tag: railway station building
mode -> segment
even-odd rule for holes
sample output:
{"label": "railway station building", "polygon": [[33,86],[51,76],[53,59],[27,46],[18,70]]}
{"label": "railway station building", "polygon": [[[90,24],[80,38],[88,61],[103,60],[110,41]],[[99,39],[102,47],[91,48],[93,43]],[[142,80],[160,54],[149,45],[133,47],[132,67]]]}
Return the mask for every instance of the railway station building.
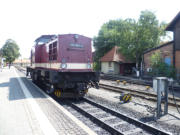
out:
{"label": "railway station building", "polygon": [[128,60],[119,52],[119,48],[116,46],[114,47],[102,57],[101,58],[100,60],[101,64],[101,72],[105,73],[116,74],[120,74],[122,75],[127,74],[131,74],[132,72],[132,68],[135,67],[135,63],[132,62]]}
{"label": "railway station building", "polygon": [[156,52],[160,52],[161,54],[161,56],[166,64],[171,65],[172,65],[176,68],[178,75],[180,72],[180,11],[175,17],[169,24],[166,28],[166,29],[164,30],[173,32],[173,40],[169,42],[165,43],[154,48],[148,50],[144,52],[143,59],[144,71],[147,72],[151,70],[150,61],[150,57]]}

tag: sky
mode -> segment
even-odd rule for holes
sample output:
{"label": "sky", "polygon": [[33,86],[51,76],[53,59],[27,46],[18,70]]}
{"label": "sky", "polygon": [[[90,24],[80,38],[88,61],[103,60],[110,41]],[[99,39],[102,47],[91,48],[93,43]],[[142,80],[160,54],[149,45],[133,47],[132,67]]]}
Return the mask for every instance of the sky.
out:
{"label": "sky", "polygon": [[145,10],[149,10],[154,12],[160,22],[164,20],[167,24],[173,19],[180,10],[179,6],[180,4],[180,0],[0,0],[0,48],[5,44],[6,39],[12,39],[16,41],[20,48],[20,52],[23,58],[29,58],[31,48],[34,44],[34,40],[42,35],[49,34],[63,34],[74,33],[79,34],[93,38],[95,36],[97,36],[98,32],[103,24],[113,19],[122,19],[131,18],[138,19],[141,11]]}

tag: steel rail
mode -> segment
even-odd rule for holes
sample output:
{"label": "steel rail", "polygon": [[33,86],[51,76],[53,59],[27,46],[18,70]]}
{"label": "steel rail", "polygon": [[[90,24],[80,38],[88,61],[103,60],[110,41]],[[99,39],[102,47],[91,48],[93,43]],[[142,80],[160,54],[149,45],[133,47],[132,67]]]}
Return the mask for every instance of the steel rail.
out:
{"label": "steel rail", "polygon": [[[144,80],[140,79],[135,79],[135,80],[130,78],[126,78],[120,77],[121,78],[117,77],[112,77],[114,76],[109,77],[101,76],[101,79],[106,80],[117,81],[115,80],[126,81],[127,83],[140,85],[147,86],[147,85],[152,87],[153,86],[153,82],[151,81]],[[174,86],[175,91],[176,90],[179,90],[180,88],[179,86]],[[169,88],[171,88],[170,85]]]}
{"label": "steel rail", "polygon": [[114,81],[118,80],[123,81],[127,81],[129,83],[134,84],[147,86],[148,85],[152,86],[152,84],[153,86],[152,81],[146,81],[139,79],[128,78],[124,77],[120,77],[106,76],[101,76],[101,79]]}
{"label": "steel rail", "polygon": [[89,120],[91,120],[95,123],[109,132],[114,134],[115,135],[124,135],[124,133],[123,133],[118,130],[117,130],[109,125],[105,123],[101,120],[97,118],[91,114],[87,112],[83,109],[79,107],[73,103],[70,104],[72,108],[73,108],[87,117],[91,119]]}
{"label": "steel rail", "polygon": [[[113,91],[122,93],[125,92],[130,92],[131,94],[132,95],[136,97],[139,97],[144,99],[153,101],[157,101],[156,99],[157,95],[155,94],[141,91],[129,89],[127,88],[118,87],[105,84],[101,84],[103,83],[99,84],[99,87],[105,89]],[[176,106],[175,105],[173,102],[174,99],[172,97],[168,97],[168,99],[170,102],[169,101],[168,105],[172,106]],[[175,98],[177,99],[175,100],[180,102],[180,99],[179,98]],[[178,106],[180,106],[179,103]],[[149,97],[146,97],[147,96]]]}
{"label": "steel rail", "polygon": [[99,104],[92,101],[86,98],[83,98],[84,101],[88,102],[88,103],[93,105],[113,115],[117,116],[117,117],[122,119],[127,122],[136,126],[144,130],[153,134],[162,135],[170,135],[170,133],[166,132],[151,126],[152,125],[149,125],[138,120],[131,117],[125,115],[121,113],[111,109]]}

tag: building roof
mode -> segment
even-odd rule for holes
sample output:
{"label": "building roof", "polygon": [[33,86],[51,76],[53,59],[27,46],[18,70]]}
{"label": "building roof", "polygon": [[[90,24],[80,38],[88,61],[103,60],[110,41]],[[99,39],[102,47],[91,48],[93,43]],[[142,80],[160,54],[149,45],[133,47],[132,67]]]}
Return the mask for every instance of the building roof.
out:
{"label": "building roof", "polygon": [[173,31],[175,25],[180,19],[180,11],[175,17],[168,25],[165,30],[168,31]]}
{"label": "building roof", "polygon": [[101,57],[100,61],[103,62],[113,62],[111,61],[116,62],[128,63],[132,63],[132,62],[128,60],[120,53],[118,49],[120,49],[116,46],[114,47],[102,57]]}
{"label": "building roof", "polygon": [[165,46],[167,46],[173,43],[175,41],[169,41],[171,42],[167,42],[160,45],[156,47],[149,49],[143,52],[145,53],[142,54],[145,54],[154,50],[156,50]]}

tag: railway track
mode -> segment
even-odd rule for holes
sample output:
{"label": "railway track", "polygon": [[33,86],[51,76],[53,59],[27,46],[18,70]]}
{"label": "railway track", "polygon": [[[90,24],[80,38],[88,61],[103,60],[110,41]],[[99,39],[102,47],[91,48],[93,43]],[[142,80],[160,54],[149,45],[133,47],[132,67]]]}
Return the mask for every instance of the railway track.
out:
{"label": "railway track", "polygon": [[[153,82],[152,79],[148,80],[139,79],[135,78],[131,78],[123,76],[119,76],[107,75],[101,75],[101,79],[114,81],[118,80],[122,81],[126,81],[127,83],[140,85],[147,86],[151,86],[152,87],[153,86]],[[174,90],[179,90],[180,88],[180,87],[176,85],[175,87],[174,85]]]}
{"label": "railway track", "polygon": [[26,68],[19,66],[15,66],[15,68],[24,73],[25,75],[26,73]]}
{"label": "railway track", "polygon": [[[105,84],[100,83],[99,86],[101,88],[112,91],[119,92],[119,93],[130,92],[131,95],[135,97],[137,97],[148,100],[155,102],[157,101],[157,95],[153,93],[150,93],[143,91],[134,90],[127,88],[118,87]],[[175,105],[173,97],[168,97],[168,105],[175,107],[176,107],[176,104]],[[180,102],[180,99],[179,98],[175,98],[176,100],[176,102]],[[180,104],[177,104],[177,106],[179,106],[180,108]]]}
{"label": "railway track", "polygon": [[76,110],[90,119],[95,123],[109,132],[114,135],[140,135],[138,134],[142,135],[147,134],[147,135],[151,134],[162,135],[169,135],[170,133],[165,132],[140,121],[133,118],[127,116],[114,110],[108,108],[104,106],[94,102],[86,98],[83,98],[82,101],[78,102],[70,102],[71,107]]}
{"label": "railway track", "polygon": [[141,85],[148,86],[146,85],[152,86],[153,85],[151,80],[144,80],[135,78],[131,78],[123,76],[119,76],[109,75],[101,75],[101,79],[114,81],[118,80],[123,81],[129,82],[128,83]]}
{"label": "railway track", "polygon": [[[96,124],[98,125],[110,133],[114,135],[141,135],[148,134],[146,135],[152,134],[165,135],[169,135],[170,133],[160,130],[142,122],[136,119],[129,117],[124,114],[117,112],[102,105],[96,103],[92,101],[85,98],[84,98],[80,101],[82,102],[69,102],[71,107],[79,112],[83,115],[88,118]],[[25,73],[23,69],[19,69],[21,72]]]}

